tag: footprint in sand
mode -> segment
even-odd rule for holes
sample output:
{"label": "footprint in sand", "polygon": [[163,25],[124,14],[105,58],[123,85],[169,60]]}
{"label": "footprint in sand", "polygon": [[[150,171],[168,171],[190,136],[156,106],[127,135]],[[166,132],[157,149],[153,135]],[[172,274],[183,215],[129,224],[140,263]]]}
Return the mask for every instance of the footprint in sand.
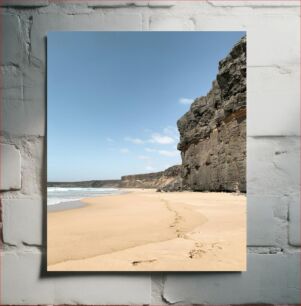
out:
{"label": "footprint in sand", "polygon": [[178,239],[179,238],[189,239],[187,235],[181,230],[180,229],[176,229],[176,234]]}
{"label": "footprint in sand", "polygon": [[223,248],[219,245],[220,244],[216,242],[211,244],[212,249],[216,248],[222,250]]}
{"label": "footprint in sand", "polygon": [[134,261],[133,260],[132,265],[136,266],[137,265],[145,263],[151,263],[157,261],[157,259],[152,259],[148,260]]}
{"label": "footprint in sand", "polygon": [[184,219],[177,211],[171,208],[168,202],[168,201],[161,199],[161,200],[165,205],[168,210],[172,213],[174,214],[174,218],[173,222],[168,226],[171,228],[175,228],[176,230],[176,234],[178,238],[186,238],[186,236],[183,231],[184,230],[181,230],[179,226],[180,224]]}
{"label": "footprint in sand", "polygon": [[189,254],[189,258],[193,259],[200,258],[205,254],[206,254],[206,251],[202,249],[203,245],[202,243],[198,242],[196,243],[195,244],[195,248],[190,251]]}

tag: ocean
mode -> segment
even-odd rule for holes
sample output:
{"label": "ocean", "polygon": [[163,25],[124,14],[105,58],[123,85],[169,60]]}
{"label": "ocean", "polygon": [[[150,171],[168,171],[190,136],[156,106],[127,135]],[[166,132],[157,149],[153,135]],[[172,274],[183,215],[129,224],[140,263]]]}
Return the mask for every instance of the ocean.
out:
{"label": "ocean", "polygon": [[118,194],[122,193],[121,189],[115,188],[82,188],[76,187],[72,188],[58,187],[48,187],[47,190],[47,205],[54,205],[65,202],[69,202],[79,200],[85,198],[101,196],[107,195]]}

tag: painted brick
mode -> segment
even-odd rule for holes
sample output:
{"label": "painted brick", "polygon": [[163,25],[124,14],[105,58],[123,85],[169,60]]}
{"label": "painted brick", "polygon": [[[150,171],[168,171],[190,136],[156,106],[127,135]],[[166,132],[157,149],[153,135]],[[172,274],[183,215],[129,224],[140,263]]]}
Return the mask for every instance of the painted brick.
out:
{"label": "painted brick", "polygon": [[233,304],[256,303],[298,303],[300,300],[299,290],[300,284],[300,254],[283,255],[281,254],[273,255],[266,255],[250,254],[248,257],[248,268],[247,272],[237,273],[220,273],[216,274],[212,273],[192,274],[173,274],[167,275],[164,288],[163,297],[170,303],[178,303],[185,304],[192,303],[199,304],[203,303],[208,304],[225,304],[229,303]]}
{"label": "painted brick", "polygon": [[24,252],[15,253],[13,252],[6,252],[1,254],[2,272],[2,303],[5,304],[108,304],[146,304],[150,303],[150,288],[151,290],[150,278],[148,274],[77,274],[75,277],[70,274],[46,274],[41,275],[41,263],[42,257],[40,253]]}
{"label": "painted brick", "polygon": [[45,108],[43,102],[45,98],[45,93],[44,76],[39,72],[35,77],[36,85],[28,74],[29,69],[37,71],[36,67],[33,69],[27,68],[23,73],[21,69],[14,66],[1,66],[2,94],[2,110],[3,114],[2,125],[2,130],[11,135],[23,136],[24,135],[44,135],[45,125],[44,115],[45,113]]}
{"label": "painted brick", "polygon": [[44,73],[42,70],[35,67],[22,66],[22,68],[15,65],[9,65],[0,67],[1,76],[2,100],[2,130],[8,134],[20,136],[27,135],[44,135],[45,125],[45,106],[44,102],[45,98],[45,78]]}
{"label": "painted brick", "polygon": [[164,1],[158,0],[160,1],[153,0],[149,0],[149,6],[152,7],[162,7],[169,8],[177,4],[177,2],[175,1]]}
{"label": "painted brick", "polygon": [[18,16],[12,14],[7,13],[3,14],[2,13],[0,18],[5,35],[3,35],[1,47],[2,49],[2,57],[1,64],[4,65],[15,64],[17,65],[21,63],[23,58],[25,49],[24,44],[22,40],[21,29],[21,25]]}
{"label": "painted brick", "polygon": [[[34,67],[28,68],[28,67],[24,69],[24,76],[18,75],[14,75],[15,79],[15,84],[11,84],[11,88],[7,88],[4,93],[6,93],[4,96],[2,106],[2,111],[3,115],[2,126],[3,131],[11,135],[23,136],[24,135],[30,135],[43,136],[45,132],[45,78],[44,73],[39,69]],[[19,70],[17,70],[18,74]]]}
{"label": "painted brick", "polygon": [[92,13],[94,14],[78,15],[50,14],[42,14],[34,16],[31,34],[32,40],[32,57],[35,58],[36,62],[43,67],[45,62],[45,40],[46,34],[50,31],[104,31],[133,31],[142,29],[142,17],[140,14],[132,13],[108,13],[102,14]]}
{"label": "painted brick", "polygon": [[[195,22],[197,32],[198,31],[247,31],[246,18],[242,13],[235,13],[232,11],[227,14],[222,14],[222,12],[218,12],[215,10],[209,9],[205,7],[201,13],[196,7],[195,13],[192,14],[192,17]],[[222,19],[221,22],[217,22],[217,19]],[[250,41],[247,37],[247,43]],[[248,57],[249,60],[249,54]]]}
{"label": "painted brick", "polygon": [[156,7],[169,8],[175,5],[175,1],[160,1],[150,0],[140,1],[142,0],[136,1],[112,1],[92,0],[93,1],[88,0],[86,2],[88,6],[93,7],[107,8],[120,7],[135,6],[139,7],[143,6]]}
{"label": "painted brick", "polygon": [[93,0],[87,2],[88,7],[101,8],[117,8],[133,6],[140,7],[144,7],[149,6],[149,1],[145,0],[141,1],[111,1]]}
{"label": "painted brick", "polygon": [[192,30],[194,29],[194,25],[192,20],[184,18],[179,17],[175,17],[162,15],[163,16],[153,15],[150,19],[150,24],[149,26],[150,30],[159,31],[179,31]]}
{"label": "painted brick", "polygon": [[[125,1],[119,0],[73,0],[72,3],[59,3],[60,7],[60,8],[69,9],[73,7],[75,13],[82,13],[82,9],[85,7],[92,8],[116,8],[137,7],[142,7],[149,6],[149,0],[138,0],[140,1],[123,0]],[[51,7],[49,11],[47,7],[47,9],[49,13],[51,9]],[[55,9],[52,10],[55,12]],[[57,7],[56,10],[57,12]]]}
{"label": "painted brick", "polygon": [[[40,15],[47,14],[57,14],[58,12],[63,15],[65,14],[70,15],[74,15],[89,14],[93,12],[93,7],[88,7],[87,2],[86,0],[70,1],[62,1],[58,0],[58,1],[54,0],[54,1],[50,0],[48,6],[39,7],[39,8],[33,11],[36,12]],[[31,19],[30,22],[31,24]]]}
{"label": "painted brick", "polygon": [[135,3],[135,1],[101,1],[97,0],[91,1],[87,0],[89,1],[86,1],[88,6],[91,7],[115,8],[121,7],[125,7],[136,4]]}
{"label": "painted brick", "polygon": [[208,0],[207,2],[211,5],[215,7],[259,7],[257,8],[266,7],[282,7],[282,8],[286,6],[293,7],[297,7],[299,4],[298,0],[294,1],[251,1],[247,0],[241,1],[240,0],[234,1],[220,1]]}
{"label": "painted brick", "polygon": [[[247,90],[248,112],[248,119],[247,132],[249,136],[272,135],[300,135],[300,95],[299,72],[299,68],[294,66],[283,68],[276,65],[271,67],[248,67],[248,86]],[[272,115],[267,116],[268,112]]]}
{"label": "painted brick", "polygon": [[154,305],[158,305],[163,304],[165,303],[162,298],[162,294],[164,285],[164,273],[153,273],[151,276],[151,304]]}
{"label": "painted brick", "polygon": [[46,196],[46,194],[42,192],[44,191],[42,184],[46,181],[45,164],[45,155],[44,138],[39,137],[39,138],[33,137],[27,140],[23,140],[22,145],[22,152],[21,150],[22,158],[22,194],[27,197],[39,197]]}
{"label": "painted brick", "polygon": [[299,11],[297,7],[289,9],[289,11],[263,10],[253,9],[249,7],[235,8],[226,11],[222,8],[218,7],[215,9],[207,9],[203,11],[197,10],[191,14],[196,23],[196,30],[203,31],[247,31],[247,58],[248,66],[270,66],[277,65],[283,68],[292,66],[299,67],[300,62],[299,49],[300,42],[299,27]]}
{"label": "painted brick", "polygon": [[[295,66],[300,68],[300,55],[298,45],[300,45],[300,37],[298,27],[300,21],[297,12],[297,7],[296,9],[296,15],[288,14],[269,15],[265,13],[262,15],[258,14],[259,17],[250,19],[247,24],[248,28],[248,48],[247,46],[248,62],[248,66],[267,66],[278,65],[284,69],[288,66],[296,65]],[[258,46],[260,46],[260,52],[258,52]]]}
{"label": "painted brick", "polygon": [[42,245],[42,217],[43,203],[41,199],[8,199],[2,200],[3,214],[3,239],[5,243],[12,245],[19,246],[23,244],[28,245]]}
{"label": "painted brick", "polygon": [[4,144],[0,144],[0,149],[1,167],[0,172],[1,170],[1,181],[0,190],[16,190],[21,188],[21,158],[20,151],[16,149],[13,145]]}
{"label": "painted brick", "polygon": [[249,195],[247,201],[247,218],[248,222],[247,225],[248,246],[275,246],[275,220],[273,217],[273,211],[272,206],[271,199],[267,200],[267,197],[263,198],[264,197]]}
{"label": "painted brick", "polygon": [[299,193],[300,175],[300,160],[299,155],[300,145],[300,141],[299,137],[248,137],[247,142],[247,191],[248,195],[281,195]]}
{"label": "painted brick", "polygon": [[18,101],[22,100],[23,96],[22,87],[22,73],[20,69],[14,66],[4,66],[0,67],[1,80],[0,87],[2,91],[2,100],[11,101]]}
{"label": "painted brick", "polygon": [[297,195],[290,195],[289,210],[289,243],[292,245],[297,246],[301,246],[300,239],[300,194],[295,194]]}
{"label": "painted brick", "polygon": [[49,2],[48,0],[1,0],[0,2],[0,6],[13,7],[37,7],[46,6],[50,3]]}
{"label": "painted brick", "polygon": [[3,103],[2,109],[4,117],[3,124],[3,130],[10,135],[20,136],[31,135],[35,135],[39,136],[45,134],[45,109],[43,105],[42,101],[28,101],[25,103],[20,103],[23,101],[10,101],[4,100]]}
{"label": "painted brick", "polygon": [[247,199],[247,217],[248,221],[247,226],[248,246],[279,246],[286,244],[286,238],[284,224],[287,218],[287,214],[288,206],[286,197],[260,196],[249,195]]}

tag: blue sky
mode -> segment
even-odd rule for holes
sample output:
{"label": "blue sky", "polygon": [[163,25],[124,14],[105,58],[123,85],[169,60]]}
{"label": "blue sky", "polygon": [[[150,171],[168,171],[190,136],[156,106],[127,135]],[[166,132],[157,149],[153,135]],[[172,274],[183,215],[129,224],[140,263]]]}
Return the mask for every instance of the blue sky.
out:
{"label": "blue sky", "polygon": [[245,32],[49,32],[47,39],[47,80],[48,104],[47,108],[48,174],[48,181],[72,181],[96,179],[118,179],[122,175],[160,171],[170,166],[181,162],[180,154],[176,148],[179,137],[175,122],[189,109],[191,101],[199,96],[206,95],[209,90],[218,70],[218,62],[228,54],[234,44],[243,36]]}

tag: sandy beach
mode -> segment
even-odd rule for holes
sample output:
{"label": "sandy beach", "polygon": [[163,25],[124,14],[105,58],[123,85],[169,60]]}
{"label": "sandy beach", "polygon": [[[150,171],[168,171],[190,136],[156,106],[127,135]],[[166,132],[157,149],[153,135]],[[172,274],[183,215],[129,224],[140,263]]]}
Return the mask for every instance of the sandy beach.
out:
{"label": "sandy beach", "polygon": [[124,194],[83,199],[84,206],[76,207],[72,209],[53,211],[48,211],[47,240],[47,271],[246,271],[246,196],[226,193],[175,192],[171,193],[159,193],[154,190],[148,190],[136,189]]}

